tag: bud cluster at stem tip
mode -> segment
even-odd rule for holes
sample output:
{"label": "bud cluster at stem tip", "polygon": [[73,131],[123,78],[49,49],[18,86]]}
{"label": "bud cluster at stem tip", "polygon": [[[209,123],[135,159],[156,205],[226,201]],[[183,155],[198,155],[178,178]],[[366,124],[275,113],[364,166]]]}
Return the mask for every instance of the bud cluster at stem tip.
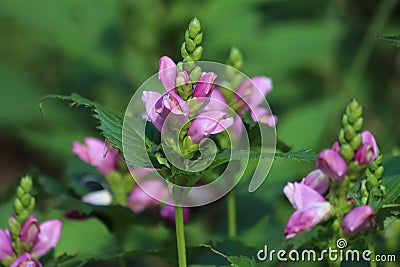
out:
{"label": "bud cluster at stem tip", "polygon": [[200,67],[196,66],[195,62],[200,60],[202,56],[203,52],[203,48],[201,44],[203,38],[203,34],[201,31],[201,26],[200,22],[197,18],[193,18],[189,24],[187,29],[185,33],[185,40],[182,44],[181,49],[181,53],[183,60],[183,62],[178,63],[177,72],[184,70],[186,70],[189,75],[190,80],[194,85],[200,79],[202,71]]}
{"label": "bud cluster at stem tip", "polygon": [[17,196],[14,202],[14,208],[15,216],[10,218],[9,225],[10,232],[13,239],[16,240],[20,232],[22,226],[28,218],[33,211],[35,207],[35,198],[31,194],[33,183],[31,177],[27,176],[21,178],[19,186],[17,188]]}
{"label": "bud cluster at stem tip", "polygon": [[342,118],[342,128],[339,133],[338,138],[340,145],[340,153],[345,160],[349,162],[353,159],[356,151],[361,144],[362,140],[361,132],[364,123],[362,115],[362,106],[353,98],[346,108],[345,113]]}

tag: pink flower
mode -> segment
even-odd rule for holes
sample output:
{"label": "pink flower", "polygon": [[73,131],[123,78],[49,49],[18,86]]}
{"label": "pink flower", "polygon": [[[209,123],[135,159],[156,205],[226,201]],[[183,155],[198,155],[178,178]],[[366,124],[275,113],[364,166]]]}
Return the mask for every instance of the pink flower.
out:
{"label": "pink flower", "polygon": [[[30,215],[26,221],[21,229],[19,236],[22,242],[29,244],[33,242],[33,246],[29,253],[34,254],[39,258],[44,255],[54,247],[55,247],[58,242],[60,238],[62,226],[62,222],[59,220],[50,220],[45,222],[38,227],[38,221],[35,215]],[[13,256],[13,252],[12,247],[11,238],[8,231],[4,231],[0,229],[0,259],[5,260],[9,256]],[[25,260],[18,261],[14,261],[15,265],[10,266],[26,266],[24,265],[19,265],[28,260],[26,257],[21,257]],[[31,255],[27,253],[29,256]]]}
{"label": "pink flower", "polygon": [[363,131],[361,135],[362,137],[362,143],[357,150],[355,154],[354,159],[355,161],[359,162],[359,164],[363,165],[372,163],[377,157],[379,152],[378,149],[376,141],[374,137],[371,132],[367,131]]}
{"label": "pink flower", "polygon": [[205,98],[210,96],[213,91],[215,85],[215,81],[217,77],[217,75],[213,72],[209,72],[203,74],[196,85],[194,90],[193,93],[193,97],[200,98]]}
{"label": "pink flower", "polygon": [[177,76],[176,69],[176,65],[171,58],[167,57],[168,56],[164,56],[160,58],[159,63],[159,68],[158,77],[161,81],[164,87],[167,91],[172,90],[175,88],[175,81]]}
{"label": "pink flower", "polygon": [[221,111],[207,111],[197,116],[192,122],[188,130],[188,134],[191,138],[193,143],[197,143],[212,134],[216,134],[223,131],[232,126],[233,122],[233,118],[225,118],[226,114]]}
{"label": "pink flower", "polygon": [[222,111],[228,107],[227,103],[224,97],[220,91],[221,90],[214,89],[210,95],[210,97],[209,101],[207,104],[204,109],[204,111]]}
{"label": "pink flower", "polygon": [[[174,222],[175,222],[175,213],[174,206],[169,204],[167,204],[161,209],[160,214],[162,218],[168,219]],[[190,209],[186,208],[183,208],[184,223],[187,223],[190,219]]]}
{"label": "pink flower", "polygon": [[0,231],[0,261],[5,261],[9,255],[11,257],[13,254],[13,250],[11,240],[11,238],[8,231],[3,231],[1,228]]}
{"label": "pink flower", "polygon": [[304,184],[300,183],[288,183],[284,189],[284,193],[291,203],[296,210],[289,219],[287,223],[284,231],[286,239],[292,238],[301,232],[307,231],[309,230],[321,221],[330,215],[332,211],[332,207],[330,203],[316,191]]}
{"label": "pink flower", "polygon": [[321,170],[318,169],[311,172],[303,179],[302,183],[308,186],[316,191],[323,196],[324,196],[328,193],[330,186],[330,184],[329,177],[324,174]]}
{"label": "pink flower", "polygon": [[73,143],[72,152],[80,157],[84,161],[92,165],[97,168],[100,173],[107,175],[111,172],[116,170],[116,163],[119,156],[118,150],[113,149],[109,151],[109,149],[104,142],[98,139],[90,137],[86,137],[84,140],[86,144],[82,144],[76,141]]}
{"label": "pink flower", "polygon": [[333,179],[340,180],[338,181],[343,181],[344,178],[347,173],[347,165],[344,159],[340,156],[338,152],[337,152],[332,149],[325,149],[319,154],[315,164],[316,168],[320,169],[323,173]]}
{"label": "pink flower", "polygon": [[189,116],[189,109],[188,105],[179,95],[172,91],[165,93],[161,95],[160,93],[151,91],[144,91],[143,93],[142,100],[145,106],[147,118],[161,133],[164,123],[168,116],[170,115],[169,122],[178,124],[183,125],[187,120]]}
{"label": "pink flower", "polygon": [[28,244],[34,243],[37,239],[39,235],[40,231],[40,228],[38,220],[36,216],[34,215],[30,215],[27,219],[22,227],[20,232],[19,235],[21,242]]}
{"label": "pink flower", "polygon": [[344,233],[345,234],[347,235],[355,233],[359,231],[365,230],[369,228],[375,224],[374,214],[374,210],[369,206],[367,205],[364,205],[356,207],[347,214],[344,218],[341,225]]}
{"label": "pink flower", "polygon": [[[148,180],[141,183],[134,188],[131,193],[128,200],[128,205],[130,209],[137,213],[141,212],[147,208],[151,206],[156,205],[161,201],[165,201],[169,195],[169,191],[166,185],[162,181],[156,180]],[[156,196],[156,199],[151,196]]]}
{"label": "pink flower", "polygon": [[28,253],[24,253],[22,254],[16,258],[10,266],[11,267],[42,267],[42,265],[39,261],[34,258]]}

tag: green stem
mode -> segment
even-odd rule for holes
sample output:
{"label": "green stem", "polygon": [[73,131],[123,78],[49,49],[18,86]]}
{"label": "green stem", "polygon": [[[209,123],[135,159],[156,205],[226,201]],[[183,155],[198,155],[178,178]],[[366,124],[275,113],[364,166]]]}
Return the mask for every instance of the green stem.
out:
{"label": "green stem", "polygon": [[370,267],[377,267],[377,262],[375,260],[375,247],[373,241],[373,236],[374,235],[370,234],[368,240],[368,249],[371,251],[370,260],[371,258],[370,263]]}
{"label": "green stem", "polygon": [[187,266],[186,257],[185,236],[184,231],[184,224],[183,207],[181,206],[176,206],[174,207],[175,213],[175,217],[176,233],[177,243],[178,257],[179,267],[185,267]]}
{"label": "green stem", "polygon": [[237,233],[236,218],[236,201],[234,191],[233,189],[227,196],[227,210],[228,226],[229,236],[232,237],[236,237]]}

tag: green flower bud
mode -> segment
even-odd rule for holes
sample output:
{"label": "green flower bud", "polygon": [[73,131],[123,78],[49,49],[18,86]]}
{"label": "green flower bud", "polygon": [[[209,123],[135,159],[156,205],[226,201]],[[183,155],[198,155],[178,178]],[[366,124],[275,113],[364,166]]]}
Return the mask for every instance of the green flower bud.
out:
{"label": "green flower bud", "polygon": [[24,209],[24,207],[20,199],[17,198],[14,202],[14,209],[16,213],[21,213]]}
{"label": "green flower bud", "polygon": [[358,118],[354,113],[350,113],[349,115],[348,113],[348,120],[350,124],[356,123],[355,122]]}
{"label": "green flower bud", "polygon": [[349,104],[348,103],[348,107],[349,111],[354,111],[360,106],[356,99],[353,98]]}
{"label": "green flower bud", "polygon": [[361,134],[358,134],[351,140],[350,145],[353,149],[353,150],[357,150],[360,145],[361,145],[362,141],[362,139]]}
{"label": "green flower bud", "polygon": [[353,127],[357,132],[360,132],[361,131],[363,127],[364,121],[362,117],[360,117],[354,122]]}
{"label": "green flower bud", "polygon": [[348,117],[345,113],[342,117],[342,123],[343,127],[346,127],[348,124],[349,126]]}
{"label": "green flower bud", "polygon": [[182,43],[181,48],[181,54],[183,58],[189,57],[189,53],[186,51],[186,47],[185,43]]}
{"label": "green flower bud", "polygon": [[384,171],[384,167],[382,166],[380,166],[375,170],[374,175],[377,179],[381,179],[383,176]]}
{"label": "green flower bud", "polygon": [[196,46],[196,45],[193,40],[190,39],[185,42],[185,47],[188,52],[193,52],[195,50]]}
{"label": "green flower bud", "polygon": [[199,61],[201,59],[203,51],[203,49],[200,45],[200,47],[198,47],[193,51],[192,56],[193,60],[195,61]]}
{"label": "green flower bud", "polygon": [[345,138],[344,135],[344,131],[342,128],[339,132],[338,139],[340,144],[345,144],[347,143]]}
{"label": "green flower bud", "polygon": [[17,189],[17,195],[20,199],[21,198],[25,195],[25,193],[24,189],[20,186],[18,186]]}
{"label": "green flower bud", "polygon": [[29,195],[25,195],[21,198],[19,198],[21,201],[23,206],[25,207],[29,206],[31,200],[31,196]]}
{"label": "green flower bud", "polygon": [[367,186],[367,188],[370,192],[372,189],[373,188],[379,186],[379,183],[375,176],[369,176],[366,184]]}
{"label": "green flower bud", "polygon": [[193,83],[198,83],[196,82],[200,79],[202,71],[201,68],[202,67],[196,66],[191,72],[189,75],[190,79]]}
{"label": "green flower bud", "polygon": [[32,179],[28,176],[24,176],[26,177],[21,178],[20,184],[24,191],[28,193],[29,192],[32,190],[32,186],[33,184]]}
{"label": "green flower bud", "polygon": [[239,70],[242,68],[243,64],[243,56],[239,49],[235,47],[233,47],[230,52],[228,64],[229,65],[238,70]]}
{"label": "green flower bud", "polygon": [[344,136],[347,141],[351,141],[356,135],[356,131],[354,129],[351,125],[347,125],[344,129]]}
{"label": "green flower bud", "polygon": [[353,159],[354,155],[354,151],[352,147],[348,144],[343,144],[340,149],[340,153],[345,160],[349,161]]}
{"label": "green flower bud", "polygon": [[184,65],[183,63],[183,69],[189,72],[197,65],[192,61],[194,60],[190,57],[189,57],[184,59],[185,63]]}
{"label": "green flower bud", "polygon": [[381,154],[375,159],[374,163],[378,165],[381,165],[383,162],[383,155]]}
{"label": "green flower bud", "polygon": [[203,33],[199,33],[193,40],[196,45],[200,45],[203,39]]}
{"label": "green flower bud", "polygon": [[194,39],[196,36],[201,30],[201,25],[199,20],[195,17],[189,24],[188,29],[189,33],[189,37],[192,39]]}
{"label": "green flower bud", "polygon": [[363,110],[361,104],[354,112],[354,113],[356,116],[357,117],[361,117],[362,115]]}

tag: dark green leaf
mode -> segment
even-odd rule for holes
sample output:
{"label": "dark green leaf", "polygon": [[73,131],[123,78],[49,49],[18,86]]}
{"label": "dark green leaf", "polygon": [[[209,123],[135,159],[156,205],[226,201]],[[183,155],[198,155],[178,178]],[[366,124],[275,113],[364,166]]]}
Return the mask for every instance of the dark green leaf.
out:
{"label": "dark green leaf", "polygon": [[46,264],[45,263],[45,267],[56,267],[60,265],[65,264],[71,263],[73,262],[71,261],[77,257],[77,254],[71,254],[65,253],[61,255],[52,260]]}
{"label": "dark green leaf", "polygon": [[[71,102],[71,106],[83,106],[92,109],[94,113],[94,117],[98,119],[100,124],[98,128],[103,136],[108,139],[112,143],[114,148],[118,149],[123,154],[122,135],[122,129],[124,121],[124,115],[121,113],[87,99],[75,93],[74,93],[69,96],[55,95],[49,95],[44,98],[40,104],[41,111],[43,102],[44,101],[49,98],[59,99],[69,101]],[[129,146],[127,150],[130,151],[136,151],[146,153],[148,152],[143,148],[143,144],[146,144],[146,148],[153,149],[156,145],[141,132],[140,129],[144,129],[143,120],[139,119],[132,119],[125,122],[125,133],[124,138],[128,139],[124,142]],[[142,153],[133,153],[128,155],[123,155],[126,160],[136,168],[149,168],[153,167]]]}
{"label": "dark green leaf", "polygon": [[378,38],[382,40],[390,43],[395,46],[400,47],[400,35],[377,35]]}

